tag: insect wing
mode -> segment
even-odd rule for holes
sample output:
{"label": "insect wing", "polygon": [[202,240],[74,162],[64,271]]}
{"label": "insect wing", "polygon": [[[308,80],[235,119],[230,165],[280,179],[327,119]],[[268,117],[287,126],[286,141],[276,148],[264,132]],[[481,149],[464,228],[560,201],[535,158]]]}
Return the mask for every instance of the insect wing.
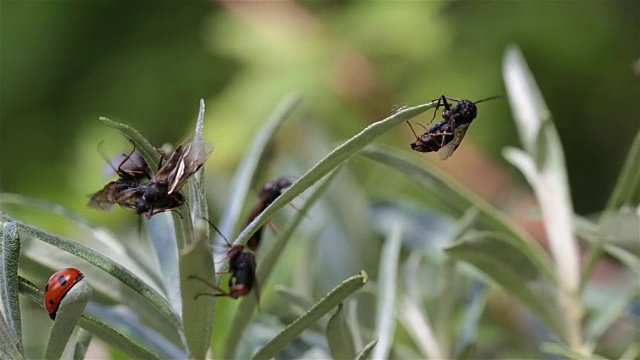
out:
{"label": "insect wing", "polygon": [[89,207],[97,209],[106,210],[110,209],[114,205],[116,201],[116,197],[117,191],[115,182],[110,182],[101,190],[97,192],[92,195],[88,204]]}
{"label": "insect wing", "polygon": [[186,182],[191,175],[197,171],[213,152],[213,145],[203,140],[199,134],[195,134],[186,139],[174,152],[167,162],[159,170],[154,177],[154,182],[165,178],[168,185],[168,194],[178,191]]}
{"label": "insect wing", "polygon": [[456,127],[454,134],[454,138],[448,143],[439,150],[438,153],[441,160],[445,160],[450,157],[453,153],[458,147],[462,141],[464,137],[469,126],[469,124],[464,124]]}

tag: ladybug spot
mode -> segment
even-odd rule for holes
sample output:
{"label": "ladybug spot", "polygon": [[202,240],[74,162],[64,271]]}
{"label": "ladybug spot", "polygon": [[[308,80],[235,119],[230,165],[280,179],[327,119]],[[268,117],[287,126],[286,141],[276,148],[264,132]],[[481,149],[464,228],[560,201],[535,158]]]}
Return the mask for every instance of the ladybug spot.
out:
{"label": "ladybug spot", "polygon": [[48,292],[49,290],[49,286],[48,285],[50,284],[47,284],[45,288],[45,292]]}
{"label": "ladybug spot", "polygon": [[67,282],[67,280],[65,276],[59,276],[58,279],[58,283],[61,285],[65,285]]}
{"label": "ladybug spot", "polygon": [[54,305],[52,304],[56,304],[55,303],[53,299],[50,299],[49,302],[49,304]]}

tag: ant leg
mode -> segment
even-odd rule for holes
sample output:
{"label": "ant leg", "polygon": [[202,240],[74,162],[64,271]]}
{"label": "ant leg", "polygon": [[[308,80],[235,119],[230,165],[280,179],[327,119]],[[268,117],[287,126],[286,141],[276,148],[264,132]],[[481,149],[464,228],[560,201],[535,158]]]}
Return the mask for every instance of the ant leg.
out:
{"label": "ant leg", "polygon": [[436,107],[434,111],[434,114],[430,122],[429,123],[433,122],[437,113],[438,108],[440,107],[442,102],[444,102],[445,109],[449,110],[448,109],[448,103],[446,102],[446,98],[443,94],[438,100]]}
{"label": "ant leg", "polygon": [[278,226],[274,224],[272,220],[270,218],[267,222],[268,225],[271,229],[274,234],[277,234],[280,230]]}
{"label": "ant leg", "polygon": [[165,158],[166,154],[164,151],[162,151],[158,166],[158,169],[159,171],[162,166],[162,164]]}
{"label": "ant leg", "polygon": [[288,205],[290,206],[300,213],[304,214],[305,217],[310,218],[308,214],[301,209],[299,208],[291,202],[289,202]]}
{"label": "ant leg", "polygon": [[197,280],[211,288],[215,289],[219,288],[217,286],[211,283],[211,282],[196,275],[191,275],[187,278],[190,280]]}
{"label": "ant leg", "polygon": [[445,140],[446,140],[446,136],[455,136],[455,131],[456,127],[455,124],[455,120],[451,119],[449,124],[448,127],[449,128],[451,132],[446,132],[446,131],[439,134],[440,136],[441,134],[441,142],[440,146],[443,147],[446,145]]}
{"label": "ant leg", "polygon": [[463,100],[455,98],[449,97],[445,98],[452,101],[460,102]]}
{"label": "ant leg", "polygon": [[121,169],[124,164],[131,159],[131,157],[135,151],[136,147],[135,148],[135,144],[132,140],[131,143],[133,144],[133,148],[130,152],[130,153],[125,155],[123,152],[124,159],[123,157],[123,159],[118,166],[118,173],[122,171]]}
{"label": "ant leg", "polygon": [[410,127],[410,128],[412,131],[416,139],[418,139],[419,138],[409,121],[406,121],[406,122]]}

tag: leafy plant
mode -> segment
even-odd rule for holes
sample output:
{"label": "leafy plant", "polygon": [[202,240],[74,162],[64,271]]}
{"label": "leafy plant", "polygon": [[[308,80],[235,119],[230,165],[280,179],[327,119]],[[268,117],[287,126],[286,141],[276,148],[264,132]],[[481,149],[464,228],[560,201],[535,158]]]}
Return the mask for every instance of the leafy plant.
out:
{"label": "leafy plant", "polygon": [[[637,281],[640,259],[636,250],[621,247],[612,229],[623,221],[636,221],[640,192],[640,133],[635,141],[613,194],[599,221],[577,217],[573,212],[561,143],[549,113],[518,49],[511,47],[504,56],[504,78],[523,149],[506,148],[503,155],[524,174],[537,198],[550,246],[549,254],[507,215],[458,184],[454,179],[401,150],[370,144],[396,126],[436,106],[434,102],[404,108],[371,125],[338,146],[308,169],[295,183],[237,235],[232,245],[242,245],[291,201],[303,202],[258,257],[257,277],[260,290],[270,294],[259,306],[254,296],[244,296],[230,309],[229,301],[195,296],[206,290],[200,282],[188,280],[193,275],[221,283],[216,271],[228,269],[226,253],[217,250],[224,234],[233,234],[241,222],[244,206],[273,137],[301,100],[291,95],[270,116],[250,143],[233,179],[230,194],[220,214],[215,238],[203,218],[209,218],[208,185],[201,170],[187,183],[188,211],[157,214],[145,223],[147,236],[118,237],[59,205],[14,194],[2,194],[0,204],[42,210],[69,223],[78,231],[62,237],[14,217],[3,206],[0,233],[2,243],[0,274],[2,317],[0,324],[0,355],[3,359],[84,357],[94,337],[133,358],[271,358],[275,357],[392,358],[461,358],[552,354],[570,357],[593,358],[599,355],[637,358],[640,347],[631,341],[610,349],[606,347],[605,331],[621,319],[635,316],[628,308],[640,295],[640,286],[607,294],[607,300],[591,307],[589,300],[590,279],[594,266],[604,253],[622,262]],[[352,189],[350,174],[339,168],[359,154],[371,169],[386,165],[390,175],[410,178],[429,201],[418,206],[399,199],[377,203]],[[45,315],[40,284],[56,269],[71,266],[81,268],[87,277],[64,298],[46,344],[34,336],[23,336],[24,312]],[[103,122],[133,141],[153,169],[160,161],[153,147],[136,129],[101,117]],[[513,316],[530,327],[526,334],[514,332],[499,316]],[[578,238],[583,238],[590,257],[581,270]],[[293,288],[270,287],[272,279],[290,278]],[[201,135],[204,121],[204,104],[202,100],[195,131]],[[511,343],[520,339],[517,349],[502,349],[501,342]],[[378,240],[383,244],[379,254],[372,250]],[[351,271],[350,266],[368,270],[374,282],[365,271]],[[628,217],[629,209],[636,210],[636,217]],[[346,268],[353,274],[345,279]],[[331,187],[339,179],[341,187]]]}

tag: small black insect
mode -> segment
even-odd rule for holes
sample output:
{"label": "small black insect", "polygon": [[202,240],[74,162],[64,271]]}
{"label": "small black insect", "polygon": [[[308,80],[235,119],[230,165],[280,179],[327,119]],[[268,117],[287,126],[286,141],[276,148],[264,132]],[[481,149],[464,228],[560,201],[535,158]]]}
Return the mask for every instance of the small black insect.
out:
{"label": "small black insect", "polygon": [[211,144],[202,140],[199,135],[192,135],[179,146],[151,179],[148,183],[141,184],[137,187],[126,189],[116,201],[122,206],[135,209],[137,214],[146,214],[147,218],[159,213],[181,206],[186,200],[180,190],[191,176],[199,169],[213,152],[213,148]]}
{"label": "small black insect", "polygon": [[[499,98],[499,96],[495,96],[473,102],[474,101],[445,97],[443,94],[439,99],[434,114],[434,119],[439,106],[445,107],[442,113],[443,120],[439,122],[430,128],[422,135],[418,136],[410,125],[413,132],[416,137],[416,141],[411,144],[412,149],[419,152],[432,152],[437,151],[442,161],[449,158],[458,147],[462,141],[470,124],[477,117],[477,109],[476,104],[493,99]],[[458,102],[456,104],[450,105],[447,100]]]}
{"label": "small black insect", "polygon": [[[89,207],[105,210],[109,209],[116,203],[122,192],[135,187],[139,186],[144,179],[149,179],[148,165],[142,158],[139,153],[135,151],[135,143],[134,147],[129,154],[123,154],[123,157],[117,168],[113,167],[110,161],[105,158],[106,163],[110,166],[114,173],[118,175],[118,179],[110,182],[99,191],[92,195],[88,204]],[[125,203],[119,204],[124,207],[132,207]]]}
{"label": "small black insect", "polygon": [[[266,182],[260,191],[258,196],[258,200],[249,213],[242,228],[245,228],[288,188],[293,184],[294,180],[288,177],[281,177],[275,180]],[[255,252],[260,244],[264,227],[260,227],[247,242],[247,247],[251,250]]]}
{"label": "small black insect", "polygon": [[[190,276],[190,279],[198,280],[202,282],[212,289],[216,290],[216,294],[204,293],[196,294],[196,299],[201,296],[230,297],[234,299],[244,296],[250,292],[255,287],[257,287],[256,274],[256,261],[254,253],[249,251],[245,251],[241,248],[235,248],[229,255],[229,271],[231,274],[228,284],[229,290],[228,292],[197,276]],[[255,294],[259,301],[257,288]]]}

